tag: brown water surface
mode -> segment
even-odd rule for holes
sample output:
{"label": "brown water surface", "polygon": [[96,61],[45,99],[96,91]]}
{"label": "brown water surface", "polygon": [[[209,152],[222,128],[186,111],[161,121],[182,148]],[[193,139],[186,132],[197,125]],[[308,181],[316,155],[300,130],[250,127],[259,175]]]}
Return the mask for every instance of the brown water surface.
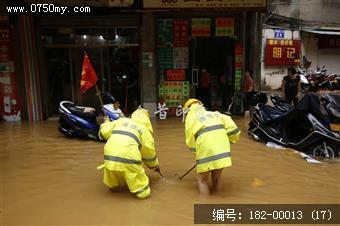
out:
{"label": "brown water surface", "polygon": [[[102,172],[95,169],[103,160],[103,149],[104,143],[66,138],[57,132],[57,122],[47,122],[31,125],[26,123],[18,124],[0,124],[0,158],[1,162],[0,187],[1,196],[0,205],[0,225],[108,225],[119,224],[128,225],[193,224],[193,205],[197,203],[246,204],[288,203],[292,204],[333,203],[340,204],[340,165],[337,161],[320,164],[309,164],[298,155],[291,150],[278,150],[269,148],[248,138],[244,131],[239,143],[232,145],[232,153],[233,167],[224,170],[222,177],[222,185],[219,193],[208,198],[198,195],[194,171],[179,181],[174,180],[174,175],[184,173],[194,165],[194,157],[186,147],[184,139],[184,126],[178,118],[170,118],[164,121],[153,121],[155,142],[162,172],[167,179],[161,179],[159,175],[151,171],[147,170],[151,182],[152,196],[146,200],[139,200],[127,191],[123,192],[110,192],[102,183]],[[236,123],[244,130],[244,122],[237,118]]]}

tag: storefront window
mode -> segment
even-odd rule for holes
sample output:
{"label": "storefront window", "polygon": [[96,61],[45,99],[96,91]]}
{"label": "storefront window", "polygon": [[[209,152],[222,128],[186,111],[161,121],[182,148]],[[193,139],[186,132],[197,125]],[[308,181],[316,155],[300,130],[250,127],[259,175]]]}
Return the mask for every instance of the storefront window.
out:
{"label": "storefront window", "polygon": [[86,45],[107,45],[109,46],[134,45],[138,46],[139,40],[137,27],[114,27],[112,28],[101,28],[97,29],[85,28],[47,28],[43,29],[42,36],[43,44],[48,45]]}

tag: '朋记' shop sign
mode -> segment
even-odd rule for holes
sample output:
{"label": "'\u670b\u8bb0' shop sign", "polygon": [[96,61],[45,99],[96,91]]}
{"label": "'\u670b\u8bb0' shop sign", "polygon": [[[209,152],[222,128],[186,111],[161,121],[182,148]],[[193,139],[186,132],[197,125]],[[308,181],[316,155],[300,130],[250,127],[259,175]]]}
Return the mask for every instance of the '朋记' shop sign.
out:
{"label": "'\u670b\u8bb0' shop sign", "polygon": [[31,4],[35,3],[54,4],[66,6],[78,5],[78,6],[82,5],[86,6],[99,7],[130,7],[134,5],[135,0],[24,0],[25,3]]}
{"label": "'\u670b\u8bb0' shop sign", "polygon": [[265,8],[266,6],[266,0],[242,0],[244,1],[236,0],[144,0],[143,2],[144,8]]}
{"label": "'\u670b\u8bb0' shop sign", "polygon": [[265,65],[268,66],[284,66],[299,65],[300,61],[301,45],[301,41],[299,40],[281,39],[282,40],[274,39],[267,39],[265,53]]}

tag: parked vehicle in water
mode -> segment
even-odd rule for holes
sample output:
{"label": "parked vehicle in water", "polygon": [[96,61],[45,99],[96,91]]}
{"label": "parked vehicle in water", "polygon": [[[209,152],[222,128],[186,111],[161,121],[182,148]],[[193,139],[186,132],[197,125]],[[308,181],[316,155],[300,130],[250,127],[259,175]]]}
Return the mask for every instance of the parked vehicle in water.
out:
{"label": "parked vehicle in water", "polygon": [[310,91],[316,92],[317,91],[321,89],[325,90],[339,90],[340,88],[340,75],[334,73],[330,74],[327,74],[327,70],[325,66],[321,67],[323,68],[317,67],[317,69],[313,72],[307,72],[307,70],[299,67],[297,69],[298,73],[300,77],[301,91],[304,93]]}
{"label": "parked vehicle in water", "polygon": [[[58,130],[61,133],[69,137],[73,137],[86,139],[99,140],[98,131],[100,126],[97,121],[98,112],[93,108],[75,105],[73,102],[67,101],[61,101],[59,105],[59,112],[60,114]],[[104,114],[108,117],[110,121],[117,120],[121,115],[115,111],[111,106],[111,108],[104,104],[103,109]],[[113,96],[111,100],[114,100]],[[107,100],[110,101],[110,98]]]}
{"label": "parked vehicle in water", "polygon": [[339,157],[340,147],[340,136],[330,130],[330,125],[320,112],[320,102],[316,94],[308,92],[295,108],[292,108],[286,111],[284,108],[280,109],[261,103],[257,105],[254,112],[253,111],[252,119],[249,125],[248,134],[256,140],[259,140],[265,142],[272,142],[304,152],[315,157],[319,157],[330,158]]}

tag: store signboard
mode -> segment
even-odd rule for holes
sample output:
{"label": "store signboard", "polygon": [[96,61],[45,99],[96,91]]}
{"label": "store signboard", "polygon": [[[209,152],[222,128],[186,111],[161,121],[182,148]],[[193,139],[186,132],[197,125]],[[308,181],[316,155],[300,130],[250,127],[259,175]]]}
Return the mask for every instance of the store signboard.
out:
{"label": "store signboard", "polygon": [[266,0],[144,0],[143,2],[144,8],[151,8],[149,9],[156,8],[211,8],[266,8]]}
{"label": "store signboard", "polygon": [[178,106],[182,105],[184,101],[186,101],[189,97],[190,91],[189,82],[187,81],[167,81],[162,83],[161,83],[159,87],[159,95],[160,99],[162,99],[170,109],[170,112],[174,112]]}
{"label": "store signboard", "polygon": [[236,44],[235,47],[235,81],[234,88],[235,92],[241,90],[241,86],[242,70],[242,66],[243,52],[243,48],[241,44]]}
{"label": "store signboard", "polygon": [[176,47],[187,47],[188,45],[189,27],[189,20],[185,19],[176,19],[174,20],[173,21],[173,46]]}
{"label": "store signboard", "polygon": [[209,18],[193,18],[192,21],[192,33],[191,31],[192,37],[208,37],[210,36],[211,24],[211,19]]}
{"label": "store signboard", "polygon": [[24,3],[29,4],[53,4],[63,6],[83,6],[102,7],[106,7],[131,8],[129,7],[134,8],[136,7],[142,9],[142,5],[140,0],[24,0]]}
{"label": "store signboard", "polygon": [[215,35],[218,37],[229,37],[234,38],[234,18],[216,18],[216,30]]}
{"label": "store signboard", "polygon": [[185,70],[183,69],[170,69],[172,70],[167,70],[166,72],[167,80],[170,81],[181,81],[185,80]]}
{"label": "store signboard", "polygon": [[299,40],[281,39],[282,40],[272,39],[267,39],[266,45],[265,56],[265,65],[268,66],[284,66],[299,65],[300,63],[301,45],[301,41]]}

